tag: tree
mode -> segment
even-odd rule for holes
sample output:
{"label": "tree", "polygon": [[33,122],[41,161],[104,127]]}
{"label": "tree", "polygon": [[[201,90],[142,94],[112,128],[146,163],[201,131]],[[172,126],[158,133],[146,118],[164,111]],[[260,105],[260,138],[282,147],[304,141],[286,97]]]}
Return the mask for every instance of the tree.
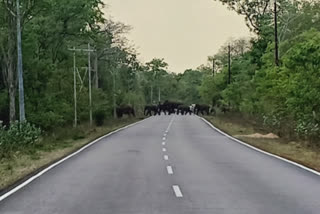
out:
{"label": "tree", "polygon": [[270,12],[269,8],[270,0],[217,0],[228,6],[229,9],[234,11],[241,15],[245,16],[246,23],[250,30],[258,34],[261,32],[263,25],[266,21],[266,19],[270,21],[271,20],[270,16]]}
{"label": "tree", "polygon": [[3,77],[4,78],[4,82],[8,91],[9,97],[9,111],[10,115],[9,117],[11,122],[15,121],[16,115],[16,110],[15,103],[17,79],[16,78],[17,74],[14,72],[16,67],[15,58],[16,60],[16,27],[15,29],[16,24],[14,14],[15,3],[10,1],[11,2],[2,1],[0,5],[0,9],[2,16],[0,16],[0,27],[1,25],[0,34],[0,46],[2,62],[1,64]]}
{"label": "tree", "polygon": [[159,82],[161,77],[167,73],[166,70],[168,66],[168,64],[162,59],[155,58],[148,62],[146,64],[147,69],[150,74],[147,76],[149,76],[150,86],[151,91],[150,92],[150,103],[153,103],[154,101],[154,88],[156,88],[161,91]]}

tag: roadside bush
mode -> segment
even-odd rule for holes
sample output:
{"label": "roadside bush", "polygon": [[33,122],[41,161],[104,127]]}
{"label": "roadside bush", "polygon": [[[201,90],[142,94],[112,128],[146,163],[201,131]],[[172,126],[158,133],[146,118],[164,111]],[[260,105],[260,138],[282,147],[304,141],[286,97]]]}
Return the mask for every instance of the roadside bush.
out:
{"label": "roadside bush", "polygon": [[275,114],[264,115],[263,118],[263,125],[273,129],[279,129],[281,125],[281,118],[279,114],[273,113]]}
{"label": "roadside bush", "polygon": [[102,110],[98,110],[94,112],[94,116],[95,124],[98,126],[102,126],[104,123],[104,119],[105,121],[106,116],[105,112]]}
{"label": "roadside bush", "polygon": [[0,158],[5,156],[9,156],[12,152],[19,150],[21,148],[28,148],[35,144],[36,142],[39,138],[41,134],[41,130],[33,125],[29,123],[23,123],[15,122],[8,126],[1,126],[0,129]]}
{"label": "roadside bush", "polygon": [[320,133],[320,129],[319,124],[314,121],[310,120],[301,120],[301,118],[298,122],[296,127],[295,130],[298,135],[298,136],[302,137],[306,137],[310,139],[308,140],[313,140],[313,139],[318,137]]}

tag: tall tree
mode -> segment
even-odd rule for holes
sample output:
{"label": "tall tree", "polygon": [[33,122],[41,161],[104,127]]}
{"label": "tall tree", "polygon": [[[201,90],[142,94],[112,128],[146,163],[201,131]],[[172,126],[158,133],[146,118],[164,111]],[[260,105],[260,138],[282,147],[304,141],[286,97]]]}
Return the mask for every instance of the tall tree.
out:
{"label": "tall tree", "polygon": [[[270,16],[270,12],[269,8],[270,0],[217,0],[215,1],[219,1],[228,6],[229,9],[234,11],[241,15],[245,16],[246,23],[250,30],[258,34],[262,31],[263,24],[265,24],[266,19],[269,15]],[[269,18],[270,21],[270,17]]]}
{"label": "tall tree", "polygon": [[[0,3],[0,20],[0,53],[3,59],[1,64],[3,77],[5,81],[4,82],[8,90],[9,98],[9,117],[11,122],[15,121],[16,117],[16,104],[15,104],[17,85],[17,74],[16,70],[17,66],[17,50],[16,52],[17,44],[17,20],[16,7],[17,9],[16,1],[8,0],[2,0]],[[22,1],[19,6],[21,13],[21,30],[25,23],[32,19],[32,15],[35,3],[34,0],[28,1]]]}

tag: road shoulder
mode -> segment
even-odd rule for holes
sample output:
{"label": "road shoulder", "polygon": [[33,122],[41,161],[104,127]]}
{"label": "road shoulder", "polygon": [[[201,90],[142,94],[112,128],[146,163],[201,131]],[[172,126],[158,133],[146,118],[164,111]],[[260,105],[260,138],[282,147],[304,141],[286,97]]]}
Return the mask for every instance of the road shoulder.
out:
{"label": "road shoulder", "polygon": [[268,138],[252,138],[247,136],[252,133],[256,129],[249,124],[245,124],[233,123],[229,121],[225,120],[220,117],[218,118],[210,116],[209,117],[201,118],[207,123],[214,129],[222,134],[227,136],[235,141],[253,149],[266,154],[290,163],[307,170],[320,176],[320,153],[319,149],[315,148],[311,148],[308,145],[301,142],[297,142],[289,141],[285,139],[277,138],[272,139]]}

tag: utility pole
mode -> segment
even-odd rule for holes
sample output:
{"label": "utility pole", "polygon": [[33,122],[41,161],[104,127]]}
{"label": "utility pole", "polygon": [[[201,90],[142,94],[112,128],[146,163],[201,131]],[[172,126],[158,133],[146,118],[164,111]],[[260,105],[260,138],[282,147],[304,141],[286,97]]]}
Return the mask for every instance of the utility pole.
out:
{"label": "utility pole", "polygon": [[160,104],[161,100],[161,90],[159,85],[158,96],[158,101]]}
{"label": "utility pole", "polygon": [[97,50],[95,55],[94,62],[94,68],[95,76],[95,80],[94,84],[96,89],[100,88],[99,87],[99,83],[98,68],[98,53]]}
{"label": "utility pole", "polygon": [[[76,69],[76,53],[74,50],[73,55],[73,61],[74,67],[73,65],[74,75],[74,126],[76,129],[77,125],[77,89],[76,85],[77,86]],[[74,49],[75,51],[75,46]]]}
{"label": "utility pole", "polygon": [[90,120],[90,126],[92,123],[92,107],[91,88],[91,52],[94,52],[94,50],[90,48],[90,44],[88,44],[88,49],[77,49],[74,47],[71,49],[68,50],[73,52],[73,58],[74,82],[74,127],[77,127],[77,78],[76,57],[76,52],[88,52],[88,62],[89,80],[89,96]]}
{"label": "utility pole", "polygon": [[231,84],[231,47],[229,43],[228,48],[228,84]]}
{"label": "utility pole", "polygon": [[279,43],[278,38],[278,31],[277,14],[277,0],[274,0],[274,26],[275,30],[274,28],[275,38],[275,64],[278,68],[279,64],[279,52],[278,41]]}
{"label": "utility pole", "polygon": [[212,72],[213,72],[213,76],[215,76],[215,59],[214,58],[212,59],[213,63]]}
{"label": "utility pole", "polygon": [[114,118],[118,117],[117,116],[116,111],[116,84],[115,75],[115,71],[112,72],[113,82],[113,108]]}
{"label": "utility pole", "polygon": [[153,103],[153,85],[151,85],[151,106]]}
{"label": "utility pole", "polygon": [[[91,86],[92,88],[91,81],[91,53],[92,52],[88,51],[88,71],[89,79],[88,77],[89,81],[89,110],[90,122],[90,126],[92,126],[92,91]],[[88,50],[91,50],[90,43],[88,43]]]}
{"label": "utility pole", "polygon": [[25,112],[24,93],[23,73],[22,50],[21,28],[21,18],[20,5],[20,1],[18,0],[16,0],[16,9],[17,15],[16,13],[17,31],[17,65],[18,75],[19,95],[19,116],[20,122],[24,122],[26,121]]}
{"label": "utility pole", "polygon": [[[153,103],[153,87],[154,89],[153,84],[155,85],[155,90],[156,88],[156,86],[160,84],[158,83],[157,85],[156,81],[156,77],[157,71],[155,70],[153,74],[153,82],[151,84],[151,106]],[[156,91],[155,93],[155,98],[156,96]]]}

